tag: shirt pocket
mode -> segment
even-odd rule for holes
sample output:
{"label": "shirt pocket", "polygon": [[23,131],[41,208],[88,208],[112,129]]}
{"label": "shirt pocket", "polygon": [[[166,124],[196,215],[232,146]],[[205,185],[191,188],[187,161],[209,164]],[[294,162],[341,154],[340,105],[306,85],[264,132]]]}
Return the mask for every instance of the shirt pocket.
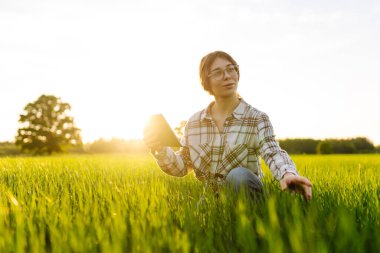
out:
{"label": "shirt pocket", "polygon": [[211,147],[208,143],[204,143],[196,146],[191,146],[190,149],[190,153],[191,159],[193,163],[194,171],[197,178],[202,179],[206,178],[208,169],[210,167],[211,159],[212,159],[211,155]]}
{"label": "shirt pocket", "polygon": [[222,161],[219,162],[217,169],[217,173],[221,174],[225,176],[234,168],[239,167],[243,167],[247,168],[248,148],[249,147],[245,144],[236,144],[232,145],[226,145],[225,147],[223,156]]}

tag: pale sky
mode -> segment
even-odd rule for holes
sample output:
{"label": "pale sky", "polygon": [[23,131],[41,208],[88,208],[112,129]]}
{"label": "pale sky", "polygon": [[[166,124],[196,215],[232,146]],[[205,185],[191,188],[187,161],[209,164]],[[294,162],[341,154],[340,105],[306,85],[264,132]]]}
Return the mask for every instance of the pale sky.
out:
{"label": "pale sky", "polygon": [[316,1],[264,0],[124,0],[48,0],[42,1],[0,0],[0,141],[13,140],[18,128],[18,118],[26,104],[34,101],[42,94],[54,95],[71,104],[76,125],[82,129],[82,138],[86,142],[101,138],[142,138],[142,128],[152,113],[163,113],[173,128],[210,103],[212,99],[201,87],[198,76],[198,66],[201,58],[210,51],[223,50],[232,55],[240,66],[241,76],[238,91],[245,100],[256,108],[267,113],[272,121],[277,138],[348,138],[360,136],[368,137],[375,145],[380,145],[380,116],[378,102],[380,91],[380,1],[320,0]]}

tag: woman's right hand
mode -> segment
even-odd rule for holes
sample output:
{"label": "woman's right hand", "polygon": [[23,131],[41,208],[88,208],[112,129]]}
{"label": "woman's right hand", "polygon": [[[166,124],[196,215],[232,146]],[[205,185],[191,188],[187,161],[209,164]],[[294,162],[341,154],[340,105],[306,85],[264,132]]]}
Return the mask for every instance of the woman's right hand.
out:
{"label": "woman's right hand", "polygon": [[144,142],[145,144],[150,150],[153,154],[162,150],[163,150],[164,147],[156,134],[149,128],[145,128],[144,131]]}

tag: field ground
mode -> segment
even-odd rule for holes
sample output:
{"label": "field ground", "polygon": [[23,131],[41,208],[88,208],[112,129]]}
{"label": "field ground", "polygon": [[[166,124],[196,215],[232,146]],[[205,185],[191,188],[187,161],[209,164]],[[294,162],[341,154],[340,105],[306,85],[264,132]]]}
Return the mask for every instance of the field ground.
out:
{"label": "field ground", "polygon": [[0,158],[0,252],[230,252],[380,252],[380,155],[292,156],[301,174],[307,176],[313,183],[313,201],[307,205],[301,197],[280,191],[278,183],[274,182],[267,167],[263,168],[266,174],[264,181],[268,197],[260,203],[250,203],[244,195],[232,196],[224,190],[218,199],[213,196],[212,192],[206,191],[206,201],[201,205],[196,205],[203,191],[203,185],[191,174],[183,178],[175,178],[162,173],[151,157],[146,155],[84,155],[74,156]]}

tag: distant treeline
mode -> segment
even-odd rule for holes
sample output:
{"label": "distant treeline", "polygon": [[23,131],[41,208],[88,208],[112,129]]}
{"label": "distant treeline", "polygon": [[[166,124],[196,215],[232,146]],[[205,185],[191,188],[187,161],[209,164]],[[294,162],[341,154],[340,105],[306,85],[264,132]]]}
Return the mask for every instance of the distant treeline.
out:
{"label": "distant treeline", "polygon": [[[380,153],[380,146],[375,147],[371,141],[364,137],[356,137],[358,138],[346,139],[327,139],[323,140],[309,139],[289,139],[279,140],[279,143],[282,149],[286,150],[290,154],[343,154],[366,153]],[[114,138],[110,140],[100,139],[93,142],[84,144],[83,146],[69,149],[65,152],[72,153],[85,153],[89,154],[104,153],[147,153],[148,151],[142,140],[126,140]],[[20,149],[13,142],[0,142],[0,156],[12,156],[21,155]]]}
{"label": "distant treeline", "polygon": [[[66,153],[81,153],[85,154],[108,153],[147,153],[148,151],[144,144],[142,140],[126,140],[114,138],[110,140],[100,139],[90,143],[86,143],[79,147],[74,147],[65,149]],[[0,156],[8,156],[25,155],[21,151],[19,147],[14,144],[16,143],[10,142],[0,142]]]}
{"label": "distant treeline", "polygon": [[358,138],[344,139],[327,139],[323,140],[309,139],[288,139],[280,140],[279,143],[282,149],[286,150],[289,154],[344,154],[367,153],[380,153],[380,146],[375,147],[372,142],[368,139],[364,137],[356,137]]}
{"label": "distant treeline", "polygon": [[20,149],[14,144],[16,143],[10,142],[0,142],[0,156],[10,156],[19,155],[21,154]]}
{"label": "distant treeline", "polygon": [[110,140],[100,139],[99,139],[91,143],[86,144],[83,146],[84,152],[89,153],[144,153],[148,152],[147,148],[145,146],[144,142],[141,140],[126,140],[114,138]]}

